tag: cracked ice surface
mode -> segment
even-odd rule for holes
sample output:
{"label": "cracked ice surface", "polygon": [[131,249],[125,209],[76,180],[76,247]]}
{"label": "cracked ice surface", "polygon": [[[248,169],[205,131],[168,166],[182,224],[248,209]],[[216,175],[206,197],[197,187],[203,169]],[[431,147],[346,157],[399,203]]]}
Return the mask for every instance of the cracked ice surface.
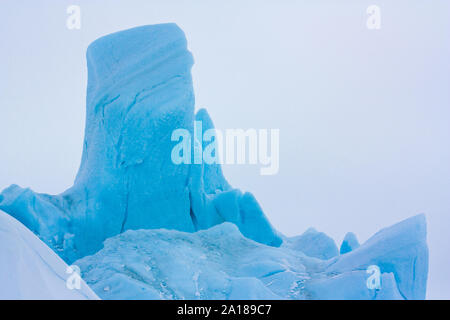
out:
{"label": "cracked ice surface", "polygon": [[[261,244],[244,237],[234,224],[225,223],[206,230],[193,233],[165,230],[148,230],[128,231],[105,242],[104,248],[94,255],[83,258],[75,263],[81,267],[84,278],[102,299],[424,299],[427,269],[427,250],[425,242],[425,220],[422,214],[380,231],[365,243],[350,253],[324,260],[311,257],[296,249],[288,238],[280,248]],[[376,290],[369,289],[366,284],[367,275],[366,268],[370,265],[378,265],[381,270],[381,288]]]}

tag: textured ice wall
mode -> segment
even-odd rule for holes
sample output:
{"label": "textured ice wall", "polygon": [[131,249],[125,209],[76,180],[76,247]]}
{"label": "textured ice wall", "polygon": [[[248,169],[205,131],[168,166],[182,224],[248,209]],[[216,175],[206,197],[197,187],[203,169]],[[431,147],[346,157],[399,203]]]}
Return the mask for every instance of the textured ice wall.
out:
{"label": "textured ice wall", "polygon": [[183,128],[192,132],[195,118],[203,121],[204,131],[214,126],[205,110],[194,113],[194,96],[190,71],[193,64],[193,58],[188,50],[184,33],[173,23],[136,28],[108,35],[93,42],[87,50],[88,80],[86,106],[87,110],[85,135],[81,165],[73,187],[57,196],[41,194],[14,185],[4,191],[0,200],[0,208],[20,220],[68,261],[93,253],[100,249],[103,240],[129,229],[143,229],[166,228],[190,232],[210,227],[224,221],[230,221],[238,225],[243,234],[259,242],[276,246],[281,244],[281,239],[270,224],[253,196],[231,188],[224,179],[219,165],[176,165],[171,160],[171,151],[176,142],[170,141],[173,130]]}

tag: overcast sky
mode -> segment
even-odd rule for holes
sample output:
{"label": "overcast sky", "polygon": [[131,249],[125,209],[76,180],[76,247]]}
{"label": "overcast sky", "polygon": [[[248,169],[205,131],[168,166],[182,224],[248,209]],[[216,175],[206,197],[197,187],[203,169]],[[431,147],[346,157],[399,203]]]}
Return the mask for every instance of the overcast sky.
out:
{"label": "overcast sky", "polygon": [[[233,128],[280,129],[280,172],[273,176],[259,176],[259,166],[233,166],[224,168],[231,185],[254,193],[275,227],[287,235],[299,235],[311,226],[330,235],[339,245],[347,231],[353,231],[362,242],[380,229],[419,213],[427,213],[430,256],[428,298],[450,298],[450,89],[450,6],[448,1],[338,1],[253,1],[196,0],[172,1],[121,1],[1,0],[0,8],[0,190],[13,182],[38,192],[59,193],[72,184],[80,162],[85,118],[85,94],[87,74],[85,52],[89,43],[102,35],[136,26],[175,21],[185,32],[196,62],[193,71],[197,108],[206,108],[219,129]],[[71,4],[81,5],[81,30],[67,30],[67,7]],[[368,30],[366,8],[375,3],[381,8],[381,30]]]}

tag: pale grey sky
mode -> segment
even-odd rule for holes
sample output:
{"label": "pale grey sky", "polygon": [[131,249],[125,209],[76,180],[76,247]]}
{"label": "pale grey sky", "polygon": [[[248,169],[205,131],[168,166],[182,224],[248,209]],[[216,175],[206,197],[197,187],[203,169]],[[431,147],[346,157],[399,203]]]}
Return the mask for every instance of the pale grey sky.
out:
{"label": "pale grey sky", "polygon": [[[155,1],[44,0],[34,1],[1,0],[0,5],[0,190],[13,182],[40,192],[59,193],[71,185],[79,165],[84,130],[86,77],[85,52],[89,43],[102,35],[135,26],[175,21],[185,32],[196,62],[193,71],[197,108],[206,107],[218,128],[280,128],[280,173],[274,176],[259,176],[259,167],[237,166],[224,168],[227,177],[234,186],[254,193],[272,222],[280,231],[288,235],[301,234],[311,225],[332,236],[339,245],[347,231],[353,231],[362,242],[382,228],[419,213],[427,215],[430,258],[428,298],[450,298],[450,235],[450,42],[450,5],[448,1],[286,1],[233,1],[203,0]],[[81,30],[66,29],[66,10],[69,4],[81,5]],[[366,7],[375,3],[381,7],[381,30],[366,29]]]}

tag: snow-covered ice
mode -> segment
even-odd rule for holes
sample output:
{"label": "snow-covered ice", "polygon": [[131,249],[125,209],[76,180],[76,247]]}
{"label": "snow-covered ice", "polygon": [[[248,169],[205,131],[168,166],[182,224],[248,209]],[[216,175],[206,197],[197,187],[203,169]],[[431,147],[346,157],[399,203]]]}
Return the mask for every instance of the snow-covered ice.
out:
{"label": "snow-covered ice", "polygon": [[35,235],[18,221],[0,210],[0,299],[69,299],[73,300],[86,299],[98,299],[97,295],[81,280],[79,289],[75,288],[71,290],[67,287],[66,282],[70,276],[67,272],[67,264]]}
{"label": "snow-covered ice", "polygon": [[[75,262],[82,270],[83,277],[102,299],[424,299],[427,269],[427,253],[424,234],[425,224],[424,216],[419,215],[381,231],[352,252],[326,260],[310,257],[289,244],[278,247],[269,246],[255,242],[243,236],[234,224],[224,223],[203,231],[188,233],[170,230],[147,230],[129,231],[107,240],[103,249],[94,255],[86,257]],[[369,265],[378,265],[381,272],[381,289],[370,289],[366,284],[368,277],[366,270]]]}

